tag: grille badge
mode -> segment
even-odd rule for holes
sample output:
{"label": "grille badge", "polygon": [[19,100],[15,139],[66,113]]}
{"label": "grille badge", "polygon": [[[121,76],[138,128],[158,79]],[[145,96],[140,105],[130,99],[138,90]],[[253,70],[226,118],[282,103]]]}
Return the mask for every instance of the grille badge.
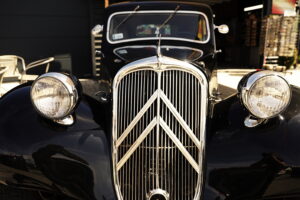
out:
{"label": "grille badge", "polygon": [[157,189],[153,190],[149,193],[147,195],[147,200],[169,200],[169,196],[168,192],[165,191],[161,189]]}

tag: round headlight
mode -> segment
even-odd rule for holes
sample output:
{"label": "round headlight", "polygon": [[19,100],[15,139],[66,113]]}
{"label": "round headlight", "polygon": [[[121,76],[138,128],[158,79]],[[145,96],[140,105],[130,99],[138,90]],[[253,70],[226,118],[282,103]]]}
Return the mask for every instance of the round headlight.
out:
{"label": "round headlight", "polygon": [[274,72],[266,71],[261,71],[253,74],[249,76],[246,80],[244,84],[241,88],[241,93],[242,101],[251,114],[256,117],[261,119],[265,119],[274,117],[279,114],[286,109],[290,102],[291,96],[291,91],[289,85],[285,79],[278,74]]}
{"label": "round headlight", "polygon": [[31,90],[31,96],[32,102],[38,112],[43,116],[50,119],[55,119],[57,120],[62,119],[71,114],[71,113],[75,107],[78,100],[78,92],[73,81],[69,76],[60,73],[56,73],[48,73],[41,76],[33,83]]}

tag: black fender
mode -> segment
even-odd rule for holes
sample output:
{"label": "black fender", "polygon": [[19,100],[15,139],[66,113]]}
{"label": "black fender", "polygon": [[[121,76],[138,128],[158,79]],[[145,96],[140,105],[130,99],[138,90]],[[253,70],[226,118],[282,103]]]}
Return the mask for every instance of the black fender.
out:
{"label": "black fender", "polygon": [[245,128],[244,121],[249,114],[236,95],[218,104],[214,108],[214,116],[211,122],[213,128],[207,133],[206,150],[206,176],[204,198],[205,200],[228,199],[268,199],[275,198],[300,197],[300,95],[300,90],[293,87],[291,102],[287,110],[277,117],[270,119],[265,123],[253,128]]}
{"label": "black fender", "polygon": [[37,114],[32,105],[30,97],[30,86],[22,86],[0,98],[0,183],[13,187],[54,193],[77,199],[86,199],[111,200],[116,199],[112,181],[111,150],[110,135],[107,134],[109,131],[105,121],[105,109],[95,100],[84,95],[74,113],[75,121],[74,125],[70,126],[65,126],[59,125],[43,118]]}

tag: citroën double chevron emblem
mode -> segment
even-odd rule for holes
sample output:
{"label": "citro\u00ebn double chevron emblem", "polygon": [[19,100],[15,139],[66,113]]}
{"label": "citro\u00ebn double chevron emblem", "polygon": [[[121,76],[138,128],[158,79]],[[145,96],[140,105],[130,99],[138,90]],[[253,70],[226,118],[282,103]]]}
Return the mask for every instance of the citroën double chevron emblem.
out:
{"label": "citro\u00ebn double chevron emblem", "polygon": [[[116,143],[116,147],[118,148],[130,133],[133,128],[135,127],[138,122],[143,116],[154,102],[157,102],[159,108],[160,106],[161,100],[168,108],[179,123],[186,133],[194,143],[199,150],[201,150],[201,144],[200,140],[196,137],[191,129],[187,124],[183,118],[173,105],[166,95],[160,88],[160,73],[159,72],[158,81],[158,88],[153,94],[131,122],[125,130],[117,140]],[[153,130],[156,126],[157,130],[161,127],[168,136],[177,147],[190,164],[199,175],[200,169],[199,165],[186,149],[184,146],[160,115],[160,108],[157,109],[157,114],[147,126],[132,145],[122,158],[121,158],[117,164],[117,171],[119,171],[126,162],[146,138],[152,130]],[[159,131],[157,131],[157,137],[159,137]]]}

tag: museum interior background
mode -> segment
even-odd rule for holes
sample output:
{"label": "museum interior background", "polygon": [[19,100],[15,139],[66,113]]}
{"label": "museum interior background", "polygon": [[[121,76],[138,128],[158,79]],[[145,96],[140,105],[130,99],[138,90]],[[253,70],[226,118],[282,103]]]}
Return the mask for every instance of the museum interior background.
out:
{"label": "museum interior background", "polygon": [[[60,65],[66,71],[71,72],[77,76],[82,77],[99,76],[99,74],[93,70],[92,48],[94,44],[92,40],[91,29],[98,24],[103,24],[102,14],[106,5],[121,2],[120,0],[28,0],[24,1],[12,0],[2,0],[0,8],[0,49],[0,55],[17,55],[22,57],[28,62],[51,56],[55,56],[56,60],[56,65]],[[226,35],[216,34],[217,40],[217,47],[223,51],[218,57],[218,65],[224,68],[271,68],[277,70],[297,68],[297,62],[300,63],[299,48],[299,1],[293,0],[190,0],[190,1],[207,3],[211,5],[216,15],[215,24],[227,24],[230,28],[230,32]],[[96,62],[99,67],[101,61],[100,60]]]}

